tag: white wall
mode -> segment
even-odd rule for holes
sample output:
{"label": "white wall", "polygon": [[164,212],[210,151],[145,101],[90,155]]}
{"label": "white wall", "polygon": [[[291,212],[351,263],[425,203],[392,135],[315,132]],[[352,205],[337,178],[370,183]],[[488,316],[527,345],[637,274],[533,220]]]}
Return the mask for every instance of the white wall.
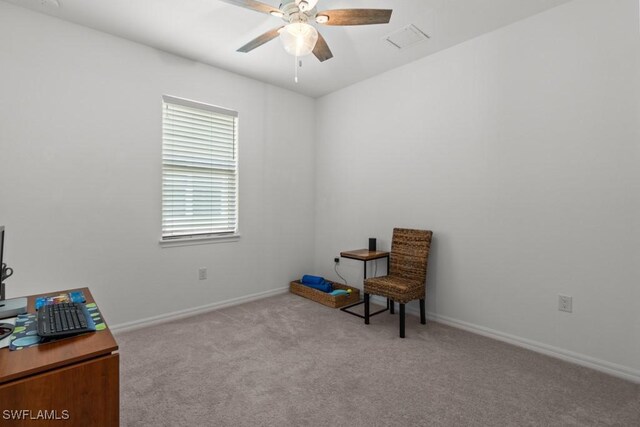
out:
{"label": "white wall", "polygon": [[[428,311],[442,319],[567,354],[640,378],[639,181],[639,50],[637,0],[577,0],[319,99],[317,107],[316,271],[334,278],[332,258],[342,250],[365,247],[369,236],[379,238],[379,246],[388,250],[393,226],[433,229],[435,237],[427,283]],[[343,259],[339,267],[350,283],[361,284],[362,264]],[[569,314],[557,311],[558,293],[573,296],[574,312]]]}
{"label": "white wall", "polygon": [[[16,272],[7,283],[8,297],[88,285],[112,325],[227,300],[287,286],[291,279],[312,267],[314,206],[314,100],[294,93],[0,2],[0,224],[7,225],[6,259]],[[172,248],[160,248],[161,166],[161,97],[165,93],[235,109],[240,113],[240,242]],[[209,279],[198,282],[198,267],[207,267]]]}
{"label": "white wall", "polygon": [[[428,310],[439,318],[554,349],[640,377],[639,196],[640,91],[637,0],[578,0],[340,91],[318,101],[0,2],[0,223],[7,226],[6,259],[17,271],[8,282],[9,297],[88,284],[112,325],[276,289],[295,276],[311,270],[334,278],[332,258],[341,250],[364,247],[369,236],[379,237],[379,247],[388,248],[393,226],[429,228],[436,232],[428,280]],[[240,111],[240,225],[243,236],[239,242],[163,249],[158,244],[160,229],[161,94],[187,97]],[[343,260],[340,267],[351,283],[361,282],[361,263]],[[558,293],[574,296],[574,314],[557,312]],[[209,280],[197,281],[197,268],[209,267]]]}

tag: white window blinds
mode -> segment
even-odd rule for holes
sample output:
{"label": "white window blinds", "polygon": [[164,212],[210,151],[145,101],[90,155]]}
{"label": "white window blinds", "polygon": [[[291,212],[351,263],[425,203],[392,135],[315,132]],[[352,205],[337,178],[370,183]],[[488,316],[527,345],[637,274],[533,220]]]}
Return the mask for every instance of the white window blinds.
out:
{"label": "white window blinds", "polygon": [[237,233],[238,213],[237,186],[238,182],[237,145],[237,134],[238,116],[237,112],[209,105],[172,97],[163,96],[162,202],[162,240],[189,237],[202,237]]}

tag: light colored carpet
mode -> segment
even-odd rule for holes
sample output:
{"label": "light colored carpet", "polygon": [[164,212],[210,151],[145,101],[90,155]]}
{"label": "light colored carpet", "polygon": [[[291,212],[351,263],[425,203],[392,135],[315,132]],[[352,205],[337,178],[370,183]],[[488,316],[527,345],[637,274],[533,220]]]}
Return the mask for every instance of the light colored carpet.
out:
{"label": "light colored carpet", "polygon": [[456,426],[594,425],[640,426],[640,386],[629,382],[506,344],[432,322],[423,327],[415,316],[407,315],[407,339],[398,339],[398,316],[384,313],[372,318],[371,325],[365,326],[361,319],[293,295],[286,294],[174,322],[117,335],[121,351],[121,418],[123,426]]}

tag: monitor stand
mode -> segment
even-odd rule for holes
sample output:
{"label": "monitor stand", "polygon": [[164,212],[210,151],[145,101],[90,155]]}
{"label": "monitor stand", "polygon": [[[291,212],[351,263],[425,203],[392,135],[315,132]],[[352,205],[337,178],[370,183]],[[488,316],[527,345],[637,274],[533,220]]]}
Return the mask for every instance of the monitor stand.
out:
{"label": "monitor stand", "polygon": [[0,319],[15,317],[20,314],[25,314],[27,311],[27,306],[28,302],[26,297],[15,298],[7,300],[4,299],[5,293],[5,284],[0,282]]}

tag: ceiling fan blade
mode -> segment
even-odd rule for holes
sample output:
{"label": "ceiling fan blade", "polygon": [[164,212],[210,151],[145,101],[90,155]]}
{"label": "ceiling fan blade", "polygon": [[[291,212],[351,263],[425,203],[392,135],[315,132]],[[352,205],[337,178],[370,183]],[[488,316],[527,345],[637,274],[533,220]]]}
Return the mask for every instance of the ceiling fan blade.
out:
{"label": "ceiling fan blade", "polygon": [[392,10],[388,9],[335,9],[318,12],[317,16],[324,16],[328,17],[328,21],[324,25],[342,26],[355,25],[386,24],[390,21]]}
{"label": "ceiling fan blade", "polygon": [[320,62],[323,62],[333,57],[333,55],[325,40],[322,35],[318,32],[318,39],[314,48],[313,53]]}
{"label": "ceiling fan blade", "polygon": [[251,41],[237,50],[238,52],[242,52],[246,53],[266,43],[279,36],[279,30],[283,28],[283,26],[270,30],[256,38]]}
{"label": "ceiling fan blade", "polygon": [[259,12],[269,14],[272,12],[280,12],[279,9],[273,7],[267,4],[258,1],[252,0],[220,0],[220,1],[237,6],[253,10]]}

